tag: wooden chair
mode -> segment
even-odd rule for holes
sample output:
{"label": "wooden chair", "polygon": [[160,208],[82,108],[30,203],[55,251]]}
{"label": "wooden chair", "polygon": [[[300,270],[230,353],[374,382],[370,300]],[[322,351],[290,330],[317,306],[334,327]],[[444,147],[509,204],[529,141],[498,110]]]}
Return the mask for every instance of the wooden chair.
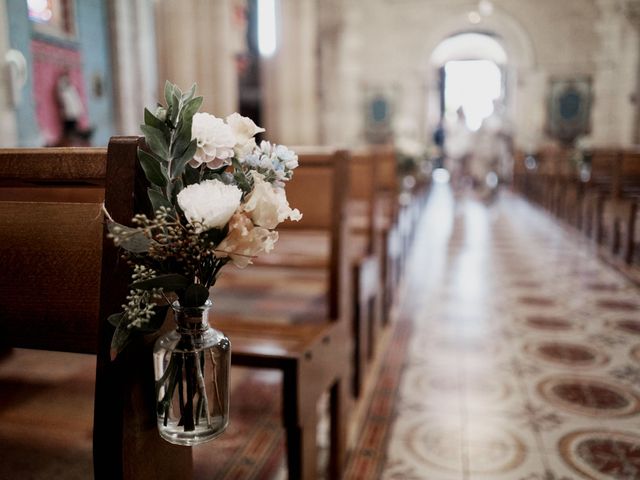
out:
{"label": "wooden chair", "polygon": [[129,283],[128,273],[120,268],[117,251],[103,233],[102,201],[116,220],[127,223],[140,206],[137,201],[145,196],[134,196],[141,171],[136,168],[137,137],[116,137],[111,140],[108,149],[80,149],[76,148],[0,150],[0,255],[4,272],[0,279],[0,337],[4,346],[97,354],[93,452],[95,479],[191,479],[192,460],[190,450],[166,443],[160,439],[155,426],[152,358],[149,343],[111,362],[109,347],[113,329],[106,320],[107,316],[119,310]]}
{"label": "wooden chair", "polygon": [[[330,393],[331,443],[329,478],[340,478],[346,451],[346,428],[345,403],[347,396],[347,384],[352,367],[351,286],[348,256],[346,250],[346,181],[348,177],[348,154],[344,152],[300,153],[300,166],[287,190],[288,201],[303,212],[303,220],[282,225],[280,252],[263,256],[263,270],[267,264],[278,269],[290,267],[327,268],[327,316],[323,321],[312,323],[297,323],[271,324],[259,321],[247,321],[235,315],[215,314],[215,324],[232,340],[232,364],[254,368],[278,369],[282,371],[283,421],[286,433],[289,479],[316,479],[316,433],[318,400],[326,392]],[[306,242],[317,246],[310,250],[320,252],[312,257],[295,251],[301,237],[294,235],[287,239],[288,234],[297,233],[308,235]],[[258,267],[254,266],[240,273],[236,273],[233,288],[242,295],[242,278],[251,279]],[[328,260],[324,255],[324,242],[328,243]],[[225,277],[225,271],[220,280],[224,285]]]}

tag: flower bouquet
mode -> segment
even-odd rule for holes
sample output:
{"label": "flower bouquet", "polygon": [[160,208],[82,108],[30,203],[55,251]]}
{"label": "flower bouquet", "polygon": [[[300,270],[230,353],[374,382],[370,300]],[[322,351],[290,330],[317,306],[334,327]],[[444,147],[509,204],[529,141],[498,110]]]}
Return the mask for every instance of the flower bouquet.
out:
{"label": "flower bouquet", "polygon": [[230,343],[222,333],[209,326],[208,316],[212,303],[208,295],[223,266],[231,262],[242,269],[261,253],[271,251],[278,238],[277,225],[286,219],[300,220],[300,211],[289,208],[284,189],[298,163],[296,154],[284,146],[255,141],[255,135],[264,131],[251,120],[234,113],[224,120],[207,113],[198,113],[203,99],[195,96],[195,85],[186,93],[167,81],[164,91],[166,106],[159,106],[154,113],[145,108],[143,131],[148,149],[138,149],[138,158],[149,184],[148,195],[154,215],[137,214],[133,219],[133,228],[108,220],[109,234],[133,269],[130,291],[122,312],[112,315],[109,320],[116,328],[112,342],[114,356],[128,345],[134,333],[149,333],[157,331],[163,323],[169,307],[173,310],[178,329],[158,338],[154,351],[158,426],[162,437],[173,443],[192,445],[211,439],[223,432],[228,422],[228,377],[230,358]]}

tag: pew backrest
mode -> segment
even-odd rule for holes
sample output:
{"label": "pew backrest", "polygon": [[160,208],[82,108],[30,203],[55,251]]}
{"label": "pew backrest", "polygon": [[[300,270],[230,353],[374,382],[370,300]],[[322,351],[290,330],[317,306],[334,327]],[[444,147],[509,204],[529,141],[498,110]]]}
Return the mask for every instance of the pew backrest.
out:
{"label": "pew backrest", "polygon": [[328,233],[330,250],[328,263],[329,275],[328,283],[329,291],[328,306],[330,318],[337,319],[343,311],[341,289],[345,288],[344,266],[346,258],[347,225],[346,227],[347,190],[349,179],[349,155],[347,151],[327,148],[305,147],[294,148],[299,157],[299,166],[295,171],[293,180],[286,187],[287,198],[291,206],[299,209],[303,214],[303,218],[298,222],[287,221],[279,225],[278,229],[305,231],[324,231]]}
{"label": "pew backrest", "polygon": [[100,279],[103,233],[102,203],[104,199],[104,187],[107,153],[105,148],[85,149],[56,148],[52,149],[12,149],[0,151],[0,263],[2,267],[0,278],[0,340],[6,346],[89,353],[97,353],[98,314],[100,305]]}

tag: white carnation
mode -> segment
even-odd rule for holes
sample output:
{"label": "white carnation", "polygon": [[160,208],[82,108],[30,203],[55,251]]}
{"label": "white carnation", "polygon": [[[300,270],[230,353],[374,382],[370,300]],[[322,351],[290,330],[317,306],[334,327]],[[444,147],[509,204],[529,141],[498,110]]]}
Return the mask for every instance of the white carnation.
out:
{"label": "white carnation", "polygon": [[287,219],[298,221],[303,217],[297,209],[291,209],[288,203],[284,189],[278,188],[274,188],[269,182],[265,181],[262,174],[253,171],[252,174],[254,182],[253,191],[246,197],[246,202],[243,206],[243,210],[248,213],[254,224],[269,229],[274,229],[278,224]]}
{"label": "white carnation", "polygon": [[210,168],[214,169],[224,165],[230,164],[230,160],[234,154],[234,148],[236,144],[236,138],[230,126],[225,124],[223,120],[207,113],[199,112],[193,116],[192,125],[192,139],[197,139],[197,149],[193,159],[188,163],[193,167],[197,167],[204,163]]}
{"label": "white carnation", "polygon": [[177,197],[178,204],[191,224],[195,225],[198,232],[225,226],[240,204],[242,193],[240,189],[233,185],[227,185],[218,180],[207,180],[197,184],[193,184],[180,191]]}

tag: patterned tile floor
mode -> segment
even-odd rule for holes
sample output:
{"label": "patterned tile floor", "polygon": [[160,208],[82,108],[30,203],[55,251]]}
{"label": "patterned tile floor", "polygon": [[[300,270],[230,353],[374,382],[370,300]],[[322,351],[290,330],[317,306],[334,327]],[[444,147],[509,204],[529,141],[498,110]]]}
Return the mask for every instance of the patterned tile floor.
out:
{"label": "patterned tile floor", "polygon": [[490,207],[467,198],[454,200],[446,186],[436,186],[421,225],[409,273],[406,298],[414,314],[414,328],[399,394],[399,401],[382,478],[409,480],[507,479],[512,480],[640,479],[640,290],[600,261],[586,241],[521,200],[507,195]]}

